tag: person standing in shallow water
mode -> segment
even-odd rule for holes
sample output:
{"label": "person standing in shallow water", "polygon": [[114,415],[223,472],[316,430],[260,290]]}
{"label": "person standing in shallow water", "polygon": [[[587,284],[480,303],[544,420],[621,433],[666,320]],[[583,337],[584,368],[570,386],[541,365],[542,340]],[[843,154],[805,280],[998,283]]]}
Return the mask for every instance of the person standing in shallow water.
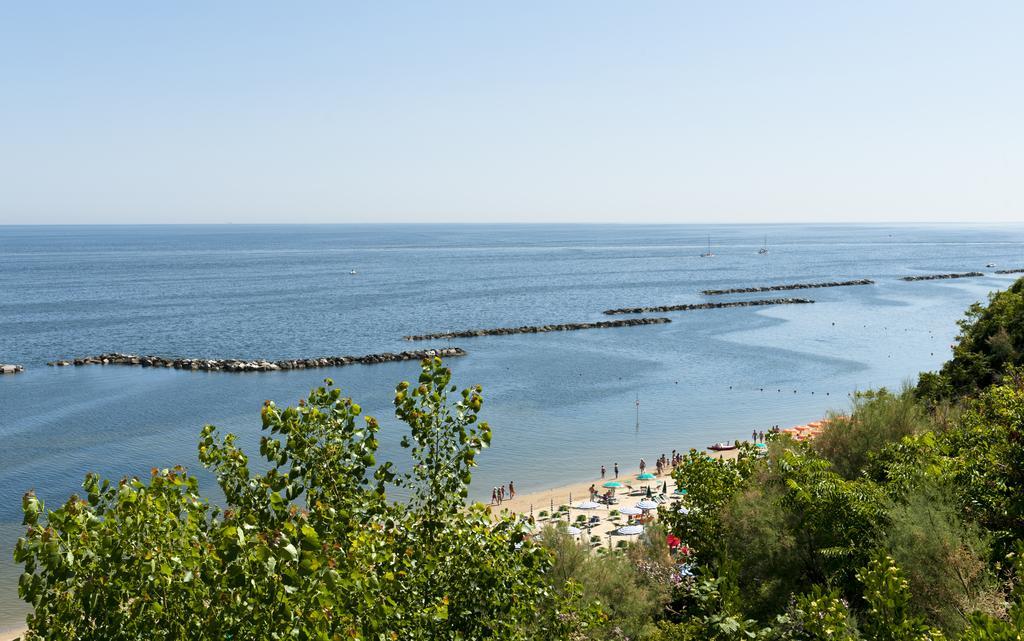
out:
{"label": "person standing in shallow water", "polygon": [[617,462],[615,463],[614,464],[614,477],[618,479],[619,473],[619,467]]}
{"label": "person standing in shallow water", "polygon": [[515,490],[513,481],[510,481],[508,485],[509,489],[509,498],[514,500],[515,496]]}
{"label": "person standing in shallow water", "polygon": [[600,472],[600,476],[602,480],[605,478],[606,473],[606,469],[604,465],[601,465]]}

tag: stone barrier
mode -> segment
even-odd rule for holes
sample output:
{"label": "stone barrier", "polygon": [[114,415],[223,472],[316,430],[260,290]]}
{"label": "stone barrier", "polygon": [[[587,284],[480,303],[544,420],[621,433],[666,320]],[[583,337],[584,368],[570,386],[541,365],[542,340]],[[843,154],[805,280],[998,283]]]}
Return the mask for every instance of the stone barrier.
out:
{"label": "stone barrier", "polygon": [[967,272],[963,273],[955,273],[928,275],[902,277],[901,280],[910,282],[919,281],[962,278],[975,277],[982,277],[985,275],[981,272]]}
{"label": "stone barrier", "polygon": [[467,355],[465,351],[457,347],[409,351],[395,353],[384,353],[359,356],[333,356],[314,358],[279,360],[273,361],[262,359],[216,359],[170,358],[148,355],[144,356],[131,354],[111,353],[69,360],[52,361],[46,365],[55,366],[113,365],[168,368],[187,370],[241,372],[260,372],[346,366],[354,364],[373,364],[414,360],[420,360],[437,356],[447,358]]}
{"label": "stone barrier", "polygon": [[411,341],[440,339],[461,338],[484,336],[567,331],[660,324],[672,322],[667,318],[641,318],[616,321],[603,321],[580,323],[559,324],[536,326],[527,326],[503,328],[479,329],[418,335],[406,335],[403,339]]}
{"label": "stone barrier", "polygon": [[748,301],[736,301],[717,303],[686,304],[666,306],[623,308],[606,310],[602,313],[609,315],[646,313],[655,313],[679,311],[687,311],[741,307],[790,304],[810,304],[815,302],[811,299],[795,298],[777,298],[775,299],[764,299]]}
{"label": "stone barrier", "polygon": [[874,281],[869,279],[859,279],[856,280],[810,283],[787,284],[755,287],[738,288],[715,290],[702,290],[703,295],[717,295],[741,293],[751,293],[819,288],[853,286],[870,285],[874,284]]}

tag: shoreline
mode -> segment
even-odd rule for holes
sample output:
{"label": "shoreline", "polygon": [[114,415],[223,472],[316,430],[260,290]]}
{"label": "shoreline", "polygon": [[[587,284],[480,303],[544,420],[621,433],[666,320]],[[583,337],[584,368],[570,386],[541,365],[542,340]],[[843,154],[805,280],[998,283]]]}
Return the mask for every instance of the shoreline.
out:
{"label": "shoreline", "polygon": [[[668,492],[662,502],[669,504],[677,502],[682,496],[673,493],[675,487],[671,477],[673,467],[669,466],[666,472],[660,475],[652,471],[656,478],[645,481],[637,480],[639,469],[622,470],[617,477],[613,474],[606,474],[603,479],[598,472],[590,479],[570,483],[547,489],[523,493],[488,506],[492,515],[498,515],[506,512],[525,517],[533,517],[537,532],[552,521],[551,515],[564,506],[570,507],[564,514],[560,514],[555,522],[579,527],[582,531],[577,536],[581,543],[586,543],[592,548],[613,548],[623,541],[634,540],[635,536],[616,533],[621,526],[633,523],[635,518],[642,518],[638,523],[650,522],[656,515],[657,511],[645,512],[646,517],[634,517],[617,513],[621,508],[634,506],[646,496],[645,487],[650,486],[653,494],[659,495],[662,484],[668,484]],[[610,505],[600,504],[598,508],[586,509],[572,507],[580,502],[590,500],[589,489],[592,484],[602,491],[602,483],[614,480],[623,483],[626,487],[615,490],[616,504]],[[716,452],[722,459],[731,460],[737,458],[738,450]],[[594,523],[582,524],[577,520],[581,518]],[[647,471],[657,468],[651,465]]]}

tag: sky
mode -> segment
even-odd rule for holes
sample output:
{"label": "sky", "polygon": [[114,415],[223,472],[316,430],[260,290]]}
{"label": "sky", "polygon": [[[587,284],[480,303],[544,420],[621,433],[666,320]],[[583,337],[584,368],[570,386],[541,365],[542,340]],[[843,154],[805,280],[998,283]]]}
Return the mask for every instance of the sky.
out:
{"label": "sky", "polygon": [[455,2],[111,2],[0,2],[0,224],[463,222],[708,223],[794,222],[1020,222],[1024,214],[1024,2],[923,0],[664,2],[579,1]]}

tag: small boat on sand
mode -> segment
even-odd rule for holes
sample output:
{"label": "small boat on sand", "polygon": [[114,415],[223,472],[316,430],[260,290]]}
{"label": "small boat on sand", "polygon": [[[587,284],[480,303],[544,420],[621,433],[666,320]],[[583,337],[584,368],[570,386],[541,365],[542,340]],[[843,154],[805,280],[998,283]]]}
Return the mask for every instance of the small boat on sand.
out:
{"label": "small boat on sand", "polygon": [[735,443],[721,442],[711,444],[707,449],[715,451],[726,451],[736,449]]}

